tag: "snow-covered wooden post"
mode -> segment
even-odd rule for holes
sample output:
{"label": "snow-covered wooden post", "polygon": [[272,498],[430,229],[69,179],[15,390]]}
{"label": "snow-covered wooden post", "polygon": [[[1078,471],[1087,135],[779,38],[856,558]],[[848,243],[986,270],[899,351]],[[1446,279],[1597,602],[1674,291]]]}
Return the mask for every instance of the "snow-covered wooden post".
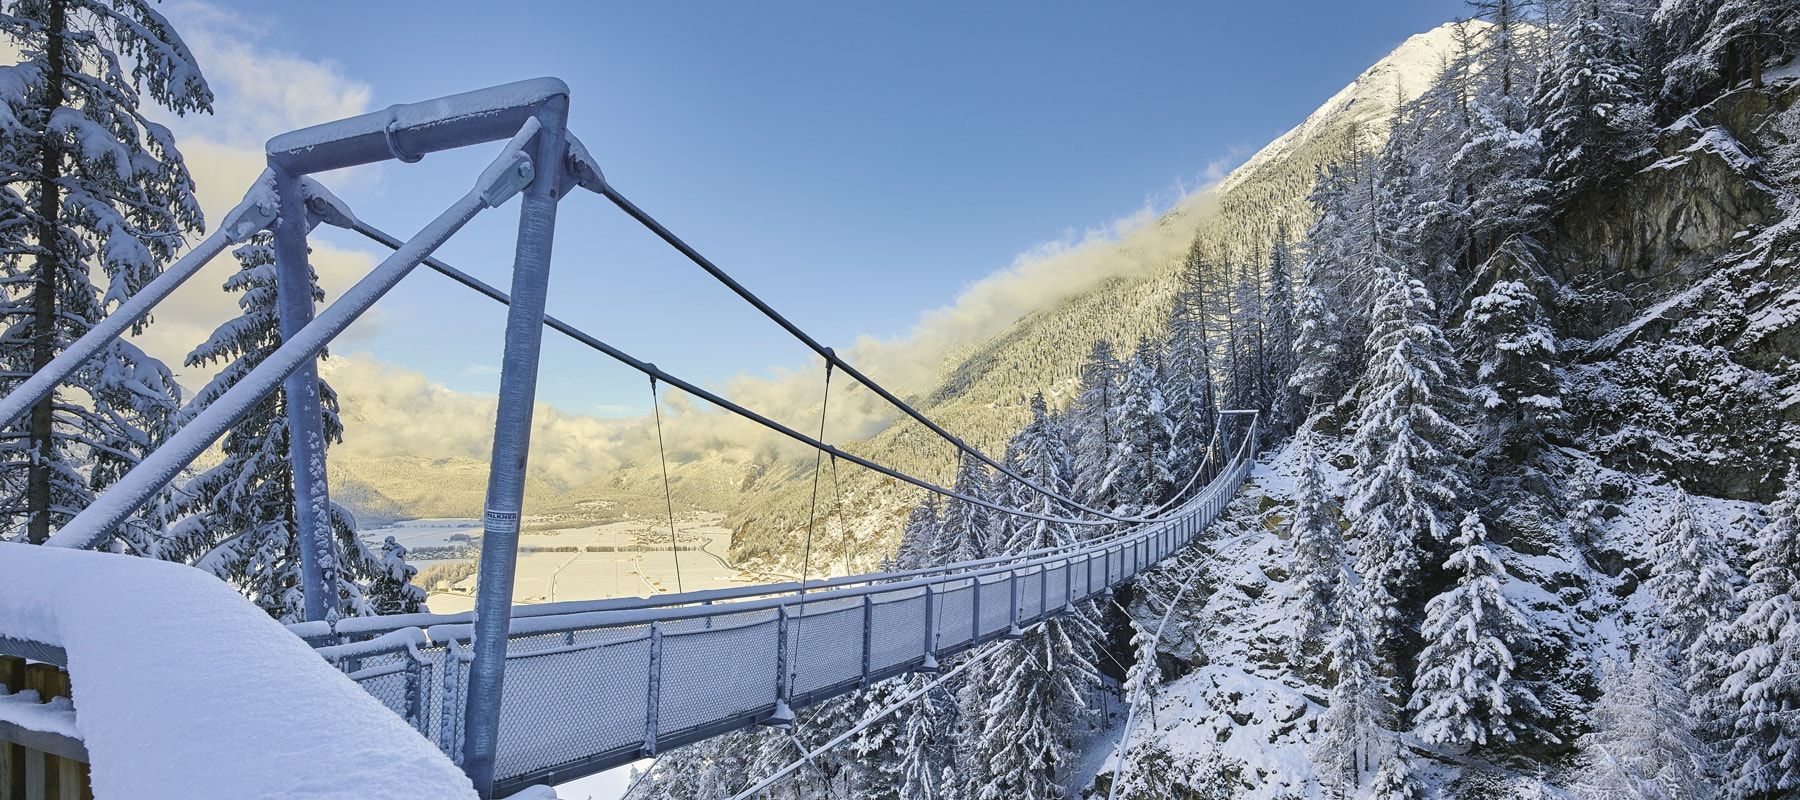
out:
{"label": "snow-covered wooden post", "polygon": [[[298,543],[305,620],[335,620],[339,615],[336,573],[335,539],[331,525],[322,412],[319,392],[316,359],[309,359],[285,379],[283,387]],[[312,273],[308,258],[308,217],[299,176],[281,167],[271,154],[270,168],[275,180],[279,210],[273,229],[280,333],[284,342],[292,339],[313,320]]]}
{"label": "snow-covered wooden post", "polygon": [[567,87],[537,103],[533,113],[539,127],[530,153],[534,176],[522,194],[520,218],[500,380],[495,432],[483,522],[483,537],[474,626],[474,654],[466,715],[464,768],[483,798],[492,792],[518,539],[558,199],[565,174]]}

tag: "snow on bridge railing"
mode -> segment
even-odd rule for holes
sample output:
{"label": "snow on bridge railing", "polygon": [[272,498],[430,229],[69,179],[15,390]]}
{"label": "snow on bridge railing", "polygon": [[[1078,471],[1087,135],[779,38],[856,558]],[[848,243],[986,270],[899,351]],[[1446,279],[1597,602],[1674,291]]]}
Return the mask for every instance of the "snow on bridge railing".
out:
{"label": "snow on bridge railing", "polygon": [[71,678],[75,728],[89,758],[94,797],[272,798],[477,797],[471,782],[449,758],[268,616],[224,582],[191,567],[152,559],[0,542],[0,653],[62,663]]}
{"label": "snow on bridge railing", "polygon": [[[1224,508],[1252,467],[1254,425],[1220,475],[1164,522],[1134,527],[1120,535],[1016,556],[961,563],[921,571],[859,575],[808,585],[803,599],[796,584],[516,608],[509,633],[494,787],[500,794],[532,783],[565,781],[742,727],[782,719],[790,708],[803,707],[909,671],[934,671],[939,660],[1008,635],[1120,585],[1196,539]],[[295,632],[336,643],[318,651],[455,758],[474,627],[465,615],[406,615],[324,626],[294,626]]]}

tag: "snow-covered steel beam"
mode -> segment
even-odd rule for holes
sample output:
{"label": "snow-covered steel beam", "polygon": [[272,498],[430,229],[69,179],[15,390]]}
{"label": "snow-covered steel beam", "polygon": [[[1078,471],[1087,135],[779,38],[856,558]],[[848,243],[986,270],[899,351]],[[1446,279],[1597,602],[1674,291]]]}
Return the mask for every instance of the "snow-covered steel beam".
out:
{"label": "snow-covered steel beam", "polygon": [[567,88],[539,100],[520,134],[536,129],[530,141],[516,140],[514,145],[528,150],[538,171],[522,192],[512,283],[512,301],[508,306],[495,426],[483,519],[483,536],[477,588],[474,648],[464,722],[463,768],[484,798],[492,795],[517,551],[557,209],[566,164]]}
{"label": "snow-covered steel beam", "polygon": [[153,307],[183,284],[228,247],[243,241],[264,228],[276,216],[275,201],[270,175],[265,172],[236,207],[224,217],[223,224],[69,346],[0,401],[0,425],[17,420],[99,352],[148,316]]}
{"label": "snow-covered steel beam", "polygon": [[292,372],[314,359],[336,337],[481,210],[505,202],[532,174],[530,156],[510,146],[484,171],[472,189],[340,297],[295,336],[287,340],[246,376],[180,429],[48,540],[49,545],[84,549],[94,547],[147,502],[261,400],[275,390]]}
{"label": "snow-covered steel beam", "polygon": [[0,542],[0,637],[42,643],[63,650],[77,705],[73,722],[91,765],[92,789],[97,800],[137,797],[342,799],[384,797],[476,798],[472,785],[450,759],[229,585],[200,570],[171,562]]}
{"label": "snow-covered steel beam", "polygon": [[570,89],[560,79],[545,77],[496,86],[422,102],[396,105],[382,110],[285,133],[270,139],[266,147],[269,160],[298,175],[390,160],[415,161],[433,152],[507,139],[551,101],[566,104]]}

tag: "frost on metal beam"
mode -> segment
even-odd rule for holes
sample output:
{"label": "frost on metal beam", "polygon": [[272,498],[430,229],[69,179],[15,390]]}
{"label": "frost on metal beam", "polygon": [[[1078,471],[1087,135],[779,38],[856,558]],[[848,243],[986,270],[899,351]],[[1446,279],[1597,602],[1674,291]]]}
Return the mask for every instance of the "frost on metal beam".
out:
{"label": "frost on metal beam", "polygon": [[270,161],[294,173],[304,174],[394,159],[412,161],[432,152],[509,138],[548,102],[566,103],[570,91],[564,82],[555,78],[537,78],[416,103],[400,104],[378,111],[281,134],[268,141],[267,152]]}

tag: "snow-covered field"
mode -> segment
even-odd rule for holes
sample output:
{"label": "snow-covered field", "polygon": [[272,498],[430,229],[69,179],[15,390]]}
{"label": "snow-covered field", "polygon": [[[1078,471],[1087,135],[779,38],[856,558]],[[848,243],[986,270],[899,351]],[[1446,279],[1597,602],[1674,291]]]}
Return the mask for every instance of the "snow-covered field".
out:
{"label": "snow-covered field", "polygon": [[[523,532],[514,589],[516,602],[534,603],[673,593],[681,590],[718,589],[772,581],[783,577],[738,570],[725,560],[732,532],[719,525],[717,516],[702,516],[676,522],[680,553],[671,549],[665,521],[634,519],[604,524]],[[364,539],[377,545],[389,535],[410,549],[441,547],[464,543],[477,550],[481,533],[479,521],[464,519],[429,519],[408,521],[360,532]],[[429,607],[437,613],[456,613],[472,609],[476,590],[473,576],[448,585],[427,586]],[[433,565],[452,563],[469,559],[414,560],[422,571]],[[575,548],[574,552],[547,548]]]}

